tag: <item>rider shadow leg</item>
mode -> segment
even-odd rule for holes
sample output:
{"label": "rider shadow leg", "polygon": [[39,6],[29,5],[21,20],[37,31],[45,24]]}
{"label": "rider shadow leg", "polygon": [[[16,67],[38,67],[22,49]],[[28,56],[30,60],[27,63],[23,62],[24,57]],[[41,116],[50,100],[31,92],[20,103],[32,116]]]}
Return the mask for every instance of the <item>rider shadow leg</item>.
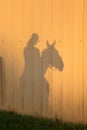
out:
{"label": "rider shadow leg", "polygon": [[48,102],[49,92],[49,85],[46,79],[44,77],[42,82],[43,84],[42,93],[43,99],[42,104],[43,102],[43,116],[46,117],[48,116],[48,104],[49,100]]}

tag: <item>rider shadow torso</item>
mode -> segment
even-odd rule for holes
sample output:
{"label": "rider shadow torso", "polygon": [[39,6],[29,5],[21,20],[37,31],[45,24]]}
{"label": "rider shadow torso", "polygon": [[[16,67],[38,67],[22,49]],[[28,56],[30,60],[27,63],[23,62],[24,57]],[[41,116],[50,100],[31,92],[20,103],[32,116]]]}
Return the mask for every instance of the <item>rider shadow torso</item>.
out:
{"label": "rider shadow torso", "polygon": [[41,103],[42,103],[41,99],[42,95],[41,97],[42,90],[41,85],[41,67],[40,54],[39,49],[36,48],[35,45],[38,41],[38,35],[34,34],[33,34],[27,45],[24,50],[24,61],[25,63],[23,73],[20,79],[20,86],[22,93],[21,91],[22,104],[21,102],[22,111],[25,113],[26,112],[30,114],[37,114],[41,113],[41,107],[42,109]]}

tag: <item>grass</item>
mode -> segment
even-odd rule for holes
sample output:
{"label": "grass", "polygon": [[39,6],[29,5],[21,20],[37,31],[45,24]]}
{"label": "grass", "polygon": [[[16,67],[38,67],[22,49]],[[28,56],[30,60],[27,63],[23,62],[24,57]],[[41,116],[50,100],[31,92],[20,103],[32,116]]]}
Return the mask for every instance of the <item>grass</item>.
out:
{"label": "grass", "polygon": [[17,114],[13,112],[0,111],[0,130],[87,130],[87,125],[80,124],[66,123],[61,121],[55,120],[55,121],[47,119],[37,117],[29,116],[22,116],[21,114]]}

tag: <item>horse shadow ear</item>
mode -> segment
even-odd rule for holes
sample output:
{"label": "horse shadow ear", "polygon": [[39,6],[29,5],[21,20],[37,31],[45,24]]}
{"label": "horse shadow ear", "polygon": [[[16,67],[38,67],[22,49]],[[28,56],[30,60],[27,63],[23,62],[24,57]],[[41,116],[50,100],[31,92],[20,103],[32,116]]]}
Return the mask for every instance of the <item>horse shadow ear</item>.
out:
{"label": "horse shadow ear", "polygon": [[50,45],[48,39],[46,42],[48,48]]}
{"label": "horse shadow ear", "polygon": [[52,45],[52,47],[54,47],[56,43],[56,40],[55,40]]}

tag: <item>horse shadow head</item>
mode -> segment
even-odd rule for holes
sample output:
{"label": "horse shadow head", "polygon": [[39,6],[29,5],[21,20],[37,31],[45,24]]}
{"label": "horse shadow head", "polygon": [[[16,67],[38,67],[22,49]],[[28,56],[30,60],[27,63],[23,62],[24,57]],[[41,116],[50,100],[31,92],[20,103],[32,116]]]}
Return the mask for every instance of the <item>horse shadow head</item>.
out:
{"label": "horse shadow head", "polygon": [[46,60],[46,63],[45,60],[44,61],[46,65],[47,63],[47,67],[52,67],[50,68],[54,67],[60,71],[62,71],[64,66],[62,59],[58,51],[56,50],[55,45],[56,41],[55,41],[50,45],[48,41],[45,43],[47,44],[47,48],[44,50],[42,55],[43,59],[47,59]]}

